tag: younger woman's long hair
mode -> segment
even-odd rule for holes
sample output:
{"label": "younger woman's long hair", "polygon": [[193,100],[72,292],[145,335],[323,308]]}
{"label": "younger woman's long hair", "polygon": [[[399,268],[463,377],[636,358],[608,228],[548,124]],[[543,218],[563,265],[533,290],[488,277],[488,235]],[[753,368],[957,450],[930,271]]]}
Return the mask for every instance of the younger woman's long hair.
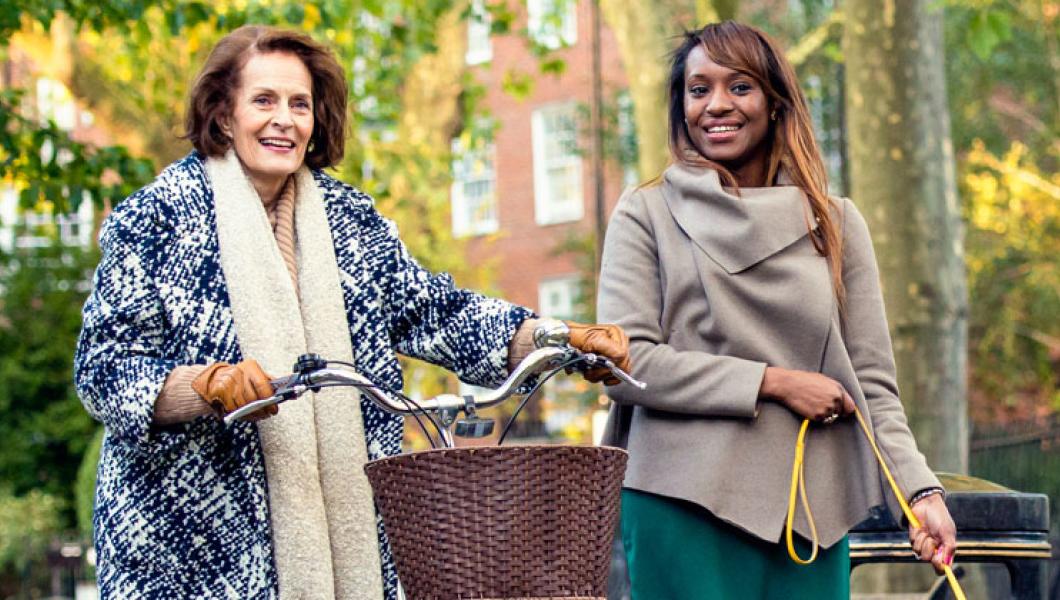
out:
{"label": "younger woman's long hair", "polygon": [[[831,208],[832,202],[827,193],[827,178],[820,151],[814,137],[812,123],[803,94],[793,68],[773,40],[757,28],[729,21],[704,26],[701,30],[684,33],[682,44],[671,54],[671,66],[668,80],[669,100],[669,147],[672,160],[677,163],[716,169],[724,185],[738,187],[735,177],[730,171],[699,153],[690,140],[684,113],[685,75],[688,56],[697,47],[701,47],[713,62],[751,77],[761,86],[767,98],[772,120],[769,134],[763,143],[769,144],[767,182],[774,183],[781,168],[808,198],[820,235],[810,235],[816,250],[829,261],[835,295],[842,310],[846,293],[842,281],[842,235]],[[811,233],[814,224],[808,223]]]}

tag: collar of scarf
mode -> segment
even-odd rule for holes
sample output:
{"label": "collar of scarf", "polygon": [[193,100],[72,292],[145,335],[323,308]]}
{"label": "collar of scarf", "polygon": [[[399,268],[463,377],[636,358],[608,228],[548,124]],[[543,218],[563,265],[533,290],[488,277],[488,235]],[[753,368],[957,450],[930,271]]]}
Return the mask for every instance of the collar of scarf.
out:
{"label": "collar of scarf", "polygon": [[[320,599],[380,598],[383,592],[375,516],[370,486],[363,471],[367,452],[358,392],[352,389],[332,388],[282,405],[277,416],[258,422],[267,475],[272,538],[281,598]],[[209,158],[206,163],[215,203],[221,264],[229,292],[233,318],[243,357],[256,359],[270,375],[288,374],[298,355],[311,351],[330,359],[354,362],[336,256],[322,196],[310,171],[303,166],[295,175],[295,227],[298,293],[280,253],[264,207],[233,150],[221,158]]]}
{"label": "collar of scarf", "polygon": [[[730,274],[740,273],[794,243],[809,233],[812,213],[804,193],[795,185],[783,185],[760,188],[740,188],[738,196],[722,186],[717,170],[674,164],[664,172],[662,191],[676,222],[697,246]],[[782,173],[780,179],[783,183],[789,181]]]}

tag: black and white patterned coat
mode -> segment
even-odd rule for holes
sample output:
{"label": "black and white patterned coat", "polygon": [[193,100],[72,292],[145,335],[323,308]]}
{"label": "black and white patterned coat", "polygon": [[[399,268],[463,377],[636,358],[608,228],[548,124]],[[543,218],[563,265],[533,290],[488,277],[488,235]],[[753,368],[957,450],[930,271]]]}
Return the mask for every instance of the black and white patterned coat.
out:
{"label": "black and white patterned coat", "polygon": [[[155,181],[121,203],[104,223],[101,235],[102,257],[87,304],[74,366],[77,389],[88,413],[105,424],[106,431],[99,468],[94,519],[100,592],[106,598],[274,598],[278,595],[270,532],[265,470],[256,425],[244,422],[227,429],[212,417],[165,428],[152,423],[153,405],[168,373],[176,366],[242,360],[220,262],[213,197],[201,156],[193,153],[166,168]],[[395,226],[376,212],[371,198],[321,172],[314,172],[332,232],[352,343],[359,372],[382,386],[400,390],[403,380],[395,352],[437,363],[477,385],[497,385],[506,373],[507,343],[529,310],[456,288],[448,275],[433,275],[415,262],[399,239]],[[361,400],[369,459],[400,453],[402,421]],[[396,598],[396,577],[385,540],[381,541],[386,598]]]}

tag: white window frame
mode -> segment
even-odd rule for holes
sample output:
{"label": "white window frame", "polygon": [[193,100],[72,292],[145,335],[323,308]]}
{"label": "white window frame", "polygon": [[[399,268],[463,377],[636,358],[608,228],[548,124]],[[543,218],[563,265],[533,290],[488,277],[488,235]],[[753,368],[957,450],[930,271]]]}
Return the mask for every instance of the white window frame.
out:
{"label": "white window frame", "polygon": [[37,109],[42,125],[49,120],[53,120],[58,128],[67,132],[72,131],[77,123],[77,106],[69,89],[59,81],[46,77],[41,77],[36,80],[37,104]]}
{"label": "white window frame", "polygon": [[93,241],[94,223],[95,217],[91,198],[88,193],[84,192],[77,212],[56,215],[31,209],[27,210],[19,207],[19,189],[10,185],[2,185],[0,189],[0,250],[10,252],[17,248],[22,249],[42,248],[50,246],[55,238],[47,234],[47,230],[54,230],[61,245],[71,247],[89,248]]}
{"label": "white window frame", "polygon": [[466,65],[476,65],[486,63],[492,60],[492,48],[490,36],[491,28],[491,16],[484,6],[484,0],[472,0],[467,21],[467,50],[465,56]]}
{"label": "white window frame", "polygon": [[[492,143],[480,149],[467,150],[459,138],[454,138],[452,142],[453,165],[453,181],[451,189],[452,234],[457,237],[476,236],[494,233],[499,229],[499,211],[496,186],[495,158],[496,152]],[[473,187],[489,190],[479,197],[469,197],[467,190]]]}
{"label": "white window frame", "polygon": [[19,190],[12,185],[3,183],[0,187],[0,249],[6,252],[11,252],[15,246],[15,238],[19,209]]}
{"label": "white window frame", "polygon": [[[528,30],[532,39],[538,43],[550,49],[556,49],[563,46],[573,46],[577,41],[577,8],[578,0],[527,0],[528,22]],[[556,12],[558,3],[562,3],[559,27],[553,20]]]}
{"label": "white window frame", "polygon": [[[577,118],[574,102],[542,106],[533,112],[531,121],[534,180],[535,220],[539,226],[580,220],[584,214],[584,200],[582,166],[582,157],[572,148],[562,148],[563,141],[556,142],[551,139],[556,133],[548,130],[550,119],[567,113],[572,127],[570,144],[575,143],[577,138]],[[570,170],[571,197],[565,198],[554,198],[552,180],[554,173]]]}
{"label": "white window frame", "polygon": [[[544,317],[572,320],[576,318],[576,303],[581,281],[579,275],[564,275],[554,277],[544,278],[538,282],[538,301],[539,313]],[[561,299],[557,302],[553,302],[555,293]]]}

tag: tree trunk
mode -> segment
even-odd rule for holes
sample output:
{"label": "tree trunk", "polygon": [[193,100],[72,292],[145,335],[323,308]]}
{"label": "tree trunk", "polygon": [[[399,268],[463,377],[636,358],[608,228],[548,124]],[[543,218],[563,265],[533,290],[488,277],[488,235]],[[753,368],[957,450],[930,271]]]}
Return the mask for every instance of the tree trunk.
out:
{"label": "tree trunk", "polygon": [[943,70],[942,12],[932,0],[847,0],[843,44],[846,62],[846,86],[851,196],[861,208],[873,233],[894,343],[902,399],[920,447],[934,470],[964,472],[967,468],[968,434],[966,391],[967,296],[963,256],[963,235],[959,212]]}
{"label": "tree trunk", "polygon": [[601,12],[606,23],[615,35],[629,81],[629,88],[634,107],[634,118],[638,143],[638,173],[643,181],[660,175],[668,164],[666,82],[668,74],[668,56],[684,26],[689,27],[693,12],[689,3],[671,0],[655,2],[620,0],[600,0]]}
{"label": "tree trunk", "polygon": [[[942,13],[931,0],[848,0],[844,6],[846,20],[843,34],[850,194],[867,219],[876,248],[898,372],[898,384],[912,431],[933,470],[967,472],[968,428],[966,397],[967,294],[963,258],[963,239],[958,207],[943,65]],[[930,568],[913,572],[893,567],[856,573],[851,585],[858,591],[919,591],[931,583]]]}

